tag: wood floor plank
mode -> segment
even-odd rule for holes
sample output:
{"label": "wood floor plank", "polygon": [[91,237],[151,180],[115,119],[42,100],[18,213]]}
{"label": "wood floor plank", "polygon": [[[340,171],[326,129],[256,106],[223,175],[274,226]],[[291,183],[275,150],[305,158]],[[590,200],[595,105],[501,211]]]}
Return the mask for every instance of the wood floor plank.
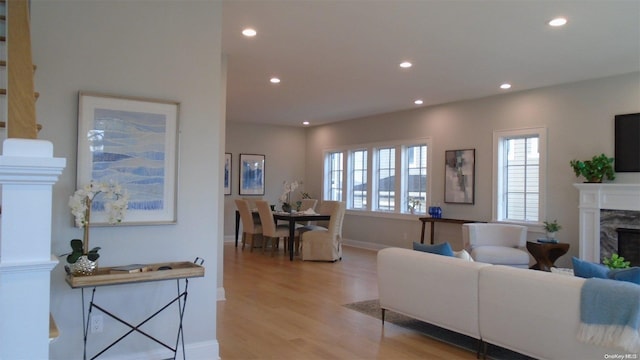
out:
{"label": "wood floor plank", "polygon": [[273,257],[256,249],[252,252],[227,244],[224,248],[224,283],[226,300],[217,302],[217,336],[220,346],[220,356],[224,360],[283,359],[448,359],[476,359],[474,353],[431,339],[419,333],[388,323],[382,326],[381,321],[370,316],[345,308],[344,304],[377,298],[376,251],[345,247],[343,260],[335,263],[313,262],[303,262],[298,258],[291,262],[281,251]]}

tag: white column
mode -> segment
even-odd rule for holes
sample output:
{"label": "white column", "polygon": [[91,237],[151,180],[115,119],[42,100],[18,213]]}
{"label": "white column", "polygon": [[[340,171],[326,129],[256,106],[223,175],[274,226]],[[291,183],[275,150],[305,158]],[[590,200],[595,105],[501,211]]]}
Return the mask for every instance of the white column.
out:
{"label": "white column", "polygon": [[0,184],[2,184],[2,204],[0,239],[0,359],[47,359],[49,355],[49,329],[50,273],[58,261],[51,254],[51,232],[52,188],[67,163],[65,158],[53,158],[53,147],[50,142],[42,140],[6,139],[3,145],[3,154],[0,158]]}

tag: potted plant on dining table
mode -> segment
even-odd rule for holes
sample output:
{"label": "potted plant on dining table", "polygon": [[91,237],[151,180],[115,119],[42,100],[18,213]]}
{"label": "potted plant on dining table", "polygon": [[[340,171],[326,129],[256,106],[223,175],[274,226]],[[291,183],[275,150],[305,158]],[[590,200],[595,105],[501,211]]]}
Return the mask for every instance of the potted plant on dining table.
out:
{"label": "potted plant on dining table", "polygon": [[279,200],[282,202],[282,210],[285,212],[291,212],[293,209],[291,202],[291,194],[297,189],[299,185],[297,181],[294,181],[290,183],[284,180],[283,185],[283,192]]}

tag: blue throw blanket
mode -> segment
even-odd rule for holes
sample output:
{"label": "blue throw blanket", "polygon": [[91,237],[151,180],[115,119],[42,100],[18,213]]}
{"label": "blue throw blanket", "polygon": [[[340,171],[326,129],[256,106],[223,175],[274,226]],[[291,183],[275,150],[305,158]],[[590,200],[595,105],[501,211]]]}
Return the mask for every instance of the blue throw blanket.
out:
{"label": "blue throw blanket", "polygon": [[581,321],[577,340],[602,346],[611,347],[617,346],[633,353],[640,353],[640,285],[629,282],[595,278],[585,280],[581,290],[581,304],[580,313]]}

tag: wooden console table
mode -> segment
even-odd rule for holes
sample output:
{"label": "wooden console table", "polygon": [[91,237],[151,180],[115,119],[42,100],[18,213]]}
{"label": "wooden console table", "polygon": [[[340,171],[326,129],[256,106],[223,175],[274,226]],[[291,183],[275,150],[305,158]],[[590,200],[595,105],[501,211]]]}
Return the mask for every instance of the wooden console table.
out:
{"label": "wooden console table", "polygon": [[[98,268],[94,275],[84,276],[75,276],[67,273],[66,281],[71,288],[81,288],[82,294],[83,333],[84,339],[83,359],[87,360],[87,341],[92,312],[94,308],[130,328],[127,332],[95,355],[90,359],[95,359],[129,335],[135,332],[145,336],[173,352],[173,360],[177,355],[179,342],[182,342],[182,358],[185,359],[183,328],[182,322],[186,305],[188,284],[188,278],[204,276],[203,260],[198,258],[193,262],[174,262],[151,264],[144,264],[147,271],[130,273],[111,273],[112,267]],[[102,286],[169,280],[177,280],[177,287],[178,295],[158,310],[136,325],[131,324],[94,302],[96,288]],[[140,329],[141,326],[176,302],[178,307],[178,318],[179,322],[175,347],[166,344]],[[85,296],[84,287],[93,287],[88,310],[85,314]],[[180,280],[184,280],[184,289],[181,289]]]}
{"label": "wooden console table", "polygon": [[475,223],[484,223],[484,221],[468,220],[455,219],[447,218],[420,217],[419,219],[422,223],[421,239],[420,243],[424,243],[425,227],[425,223],[430,223],[430,244],[434,244],[434,233],[435,223],[450,223],[454,224]]}

